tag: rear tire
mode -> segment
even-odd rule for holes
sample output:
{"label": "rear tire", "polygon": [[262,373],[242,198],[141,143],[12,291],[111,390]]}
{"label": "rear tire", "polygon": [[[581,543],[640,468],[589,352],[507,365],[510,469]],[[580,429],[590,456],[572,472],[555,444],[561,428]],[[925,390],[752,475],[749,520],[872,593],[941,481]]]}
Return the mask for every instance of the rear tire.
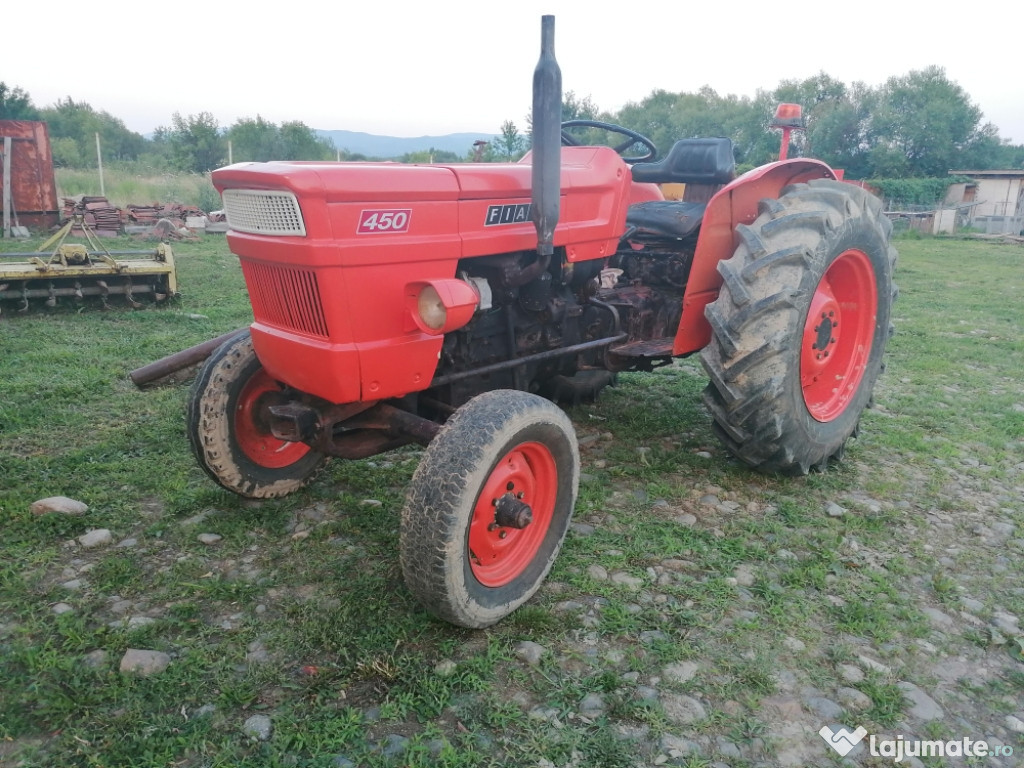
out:
{"label": "rear tire", "polygon": [[717,265],[724,281],[718,298],[707,307],[706,316],[712,328],[712,340],[700,355],[710,379],[703,398],[712,416],[716,433],[731,453],[759,471],[804,474],[841,458],[848,439],[857,433],[862,410],[869,405],[890,330],[890,305],[897,292],[891,280],[897,252],[888,244],[892,226],[882,212],[879,200],[858,187],[831,180],[819,180],[783,188],[780,198],[762,200],[754,223],[737,227],[740,243],[733,257]]}
{"label": "rear tire", "polygon": [[194,455],[205,472],[223,488],[249,498],[271,498],[285,495],[300,488],[308,482],[325,461],[323,454],[313,451],[306,444],[277,440],[261,420],[261,411],[283,388],[266,373],[255,354],[249,332],[244,331],[221,345],[202,367],[191,389],[187,411],[188,436]]}
{"label": "rear tire", "polygon": [[[562,410],[542,397],[518,391],[496,390],[476,396],[457,411],[429,445],[413,477],[402,514],[400,541],[402,571],[409,589],[434,615],[462,627],[480,628],[492,625],[512,612],[535,593],[552,567],[569,525],[578,490],[580,463],[574,428]],[[510,495],[532,508],[532,522],[521,528],[497,525],[496,502]]]}

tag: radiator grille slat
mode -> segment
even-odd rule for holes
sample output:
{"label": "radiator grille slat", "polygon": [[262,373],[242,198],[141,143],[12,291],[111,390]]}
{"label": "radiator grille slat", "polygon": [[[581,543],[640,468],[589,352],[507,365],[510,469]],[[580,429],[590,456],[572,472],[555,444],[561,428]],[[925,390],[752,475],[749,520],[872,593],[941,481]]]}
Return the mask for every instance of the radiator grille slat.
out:
{"label": "radiator grille slat", "polygon": [[306,270],[242,261],[242,270],[249,290],[255,318],[259,321],[282,328],[317,337],[328,338],[329,332],[321,301],[316,273]]}

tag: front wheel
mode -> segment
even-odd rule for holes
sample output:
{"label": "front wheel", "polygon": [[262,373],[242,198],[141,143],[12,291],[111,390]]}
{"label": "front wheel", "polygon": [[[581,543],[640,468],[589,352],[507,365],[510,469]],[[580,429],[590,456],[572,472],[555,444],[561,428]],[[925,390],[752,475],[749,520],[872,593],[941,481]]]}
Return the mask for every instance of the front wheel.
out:
{"label": "front wheel", "polygon": [[325,461],[323,454],[313,451],[306,444],[279,440],[270,431],[264,418],[267,407],[281,401],[282,386],[266,373],[255,354],[249,332],[244,331],[221,345],[204,364],[191,389],[187,412],[188,435],[194,455],[205,472],[222,487],[248,498],[271,498],[285,495],[305,485]]}
{"label": "front wheel", "polygon": [[869,404],[890,332],[890,308],[897,291],[891,280],[897,252],[889,245],[891,226],[877,198],[852,185],[827,179],[786,187],[779,198],[762,200],[755,222],[737,227],[740,243],[733,257],[717,265],[724,282],[718,298],[707,307],[706,316],[712,328],[712,340],[700,355],[710,379],[704,397],[719,437],[734,455],[760,471],[805,474],[841,457],[848,439],[857,432],[862,411]]}
{"label": "front wheel", "polygon": [[555,405],[540,397],[519,391],[499,390],[478,395],[458,410],[429,445],[412,480],[402,514],[400,541],[402,573],[411,592],[436,616],[469,629],[490,626],[510,613],[535,594],[552,566],[567,532],[578,489],[580,462],[575,432],[567,416]]}

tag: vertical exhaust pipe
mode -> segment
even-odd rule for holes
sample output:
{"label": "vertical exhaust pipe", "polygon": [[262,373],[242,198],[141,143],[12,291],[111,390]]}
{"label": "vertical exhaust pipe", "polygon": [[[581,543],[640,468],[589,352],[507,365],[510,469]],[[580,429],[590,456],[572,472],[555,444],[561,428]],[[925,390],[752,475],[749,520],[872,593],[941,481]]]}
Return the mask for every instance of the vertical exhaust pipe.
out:
{"label": "vertical exhaust pipe", "polygon": [[532,134],[532,162],[531,217],[538,234],[538,253],[541,258],[553,255],[553,237],[560,213],[560,144],[562,94],[561,89],[561,74],[554,52],[554,16],[546,15],[542,17],[542,35],[541,54],[533,76]]}

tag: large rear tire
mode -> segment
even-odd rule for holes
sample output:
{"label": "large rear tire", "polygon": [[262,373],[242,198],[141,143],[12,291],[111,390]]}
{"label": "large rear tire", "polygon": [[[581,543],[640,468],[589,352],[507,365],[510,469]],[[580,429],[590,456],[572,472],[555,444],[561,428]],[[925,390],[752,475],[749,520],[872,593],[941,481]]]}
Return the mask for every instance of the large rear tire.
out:
{"label": "large rear tire", "polygon": [[897,292],[891,279],[897,254],[890,244],[891,224],[882,212],[879,200],[858,187],[827,179],[786,187],[779,198],[762,200],[755,222],[737,227],[740,243],[733,257],[717,265],[724,281],[718,298],[707,307],[706,316],[712,328],[712,340],[700,355],[710,379],[703,398],[714,420],[715,431],[731,453],[759,471],[804,474],[841,458],[848,439],[857,433],[863,409],[868,406],[876,380],[883,369],[882,357],[890,331],[890,305]]}
{"label": "large rear tire", "polygon": [[308,482],[325,461],[324,456],[302,443],[282,441],[271,434],[263,418],[267,405],[272,404],[283,388],[262,367],[254,351],[249,332],[244,331],[221,345],[205,363],[192,386],[187,409],[187,425],[190,444],[198,463],[210,477],[225,489],[249,498],[270,498],[282,496],[297,490]]}
{"label": "large rear tire", "polygon": [[457,411],[429,445],[413,477],[402,514],[400,538],[401,564],[407,587],[434,615],[462,627],[479,628],[492,625],[516,609],[537,591],[552,566],[567,532],[578,490],[580,462],[574,429],[566,414],[548,400],[520,391],[496,390],[476,396]]}

